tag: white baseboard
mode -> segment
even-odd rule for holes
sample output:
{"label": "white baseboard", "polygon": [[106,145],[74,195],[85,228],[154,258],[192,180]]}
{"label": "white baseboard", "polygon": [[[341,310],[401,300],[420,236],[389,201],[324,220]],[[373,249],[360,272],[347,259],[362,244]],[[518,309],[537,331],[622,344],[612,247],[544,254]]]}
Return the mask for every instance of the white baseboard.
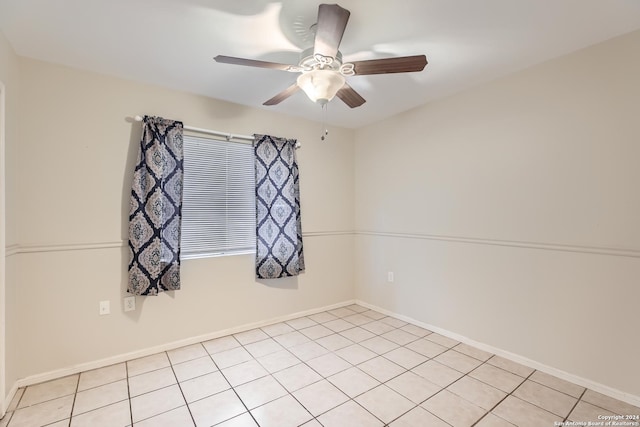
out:
{"label": "white baseboard", "polygon": [[10,389],[3,402],[3,407],[1,412],[0,413],[0,418],[1,418],[11,409],[12,409],[10,406],[13,399],[19,388],[17,384],[15,383],[14,383],[11,389]]}
{"label": "white baseboard", "polygon": [[463,336],[438,327],[421,322],[407,316],[401,315],[357,299],[355,303],[362,306],[426,329],[439,334],[504,358],[581,386],[624,402],[640,407],[640,396],[636,396],[593,381],[558,369],[527,358],[484,343],[478,342]]}
{"label": "white baseboard", "polygon": [[356,300],[348,300],[342,302],[319,308],[312,309],[253,323],[243,325],[168,343],[131,352],[117,355],[102,359],[30,376],[17,380],[14,384],[6,398],[6,407],[8,408],[11,401],[19,388],[44,382],[90,370],[96,369],[155,354],[160,352],[167,351],[217,338],[250,330],[294,319],[300,317],[307,316],[334,309],[354,304]]}

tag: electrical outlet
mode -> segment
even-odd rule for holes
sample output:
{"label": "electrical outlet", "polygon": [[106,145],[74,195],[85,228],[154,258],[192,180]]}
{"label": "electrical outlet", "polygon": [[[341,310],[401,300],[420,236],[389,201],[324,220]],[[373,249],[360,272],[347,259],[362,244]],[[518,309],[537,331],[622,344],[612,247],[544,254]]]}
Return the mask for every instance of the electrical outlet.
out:
{"label": "electrical outlet", "polygon": [[104,301],[100,301],[99,306],[99,314],[102,315],[106,315],[110,314],[110,301],[106,300]]}
{"label": "electrical outlet", "polygon": [[134,311],[135,309],[135,296],[124,297],[124,310],[125,312]]}
{"label": "electrical outlet", "polygon": [[393,283],[394,281],[394,272],[388,272],[388,275],[387,280],[389,283]]}

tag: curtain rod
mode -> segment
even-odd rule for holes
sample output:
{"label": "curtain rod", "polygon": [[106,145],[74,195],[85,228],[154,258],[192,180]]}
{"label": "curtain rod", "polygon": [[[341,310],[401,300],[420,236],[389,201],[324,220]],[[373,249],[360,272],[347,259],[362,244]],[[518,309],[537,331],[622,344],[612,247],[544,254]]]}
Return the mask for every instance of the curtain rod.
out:
{"label": "curtain rod", "polygon": [[[228,133],[188,126],[183,126],[184,130],[206,134],[224,137],[228,141],[233,139],[246,141],[250,142],[254,142],[254,137],[247,135],[239,135]],[[141,122],[144,117],[137,115],[133,118],[137,122]]]}

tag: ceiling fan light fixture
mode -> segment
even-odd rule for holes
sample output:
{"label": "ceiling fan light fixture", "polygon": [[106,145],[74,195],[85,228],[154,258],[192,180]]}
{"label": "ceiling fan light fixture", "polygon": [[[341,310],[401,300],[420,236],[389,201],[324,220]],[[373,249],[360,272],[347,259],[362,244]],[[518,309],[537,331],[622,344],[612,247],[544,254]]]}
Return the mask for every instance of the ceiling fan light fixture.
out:
{"label": "ceiling fan light fixture", "polygon": [[297,84],[307,95],[313,102],[326,103],[332,100],[338,91],[345,85],[345,77],[338,72],[330,70],[317,69],[305,72],[297,78]]}

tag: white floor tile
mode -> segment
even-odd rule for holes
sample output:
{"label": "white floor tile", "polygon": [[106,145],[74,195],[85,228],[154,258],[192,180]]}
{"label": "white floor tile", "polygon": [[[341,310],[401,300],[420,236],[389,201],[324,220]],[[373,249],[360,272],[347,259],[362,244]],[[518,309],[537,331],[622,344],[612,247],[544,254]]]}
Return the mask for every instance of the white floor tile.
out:
{"label": "white floor tile", "polygon": [[491,413],[489,413],[479,421],[474,427],[515,427],[514,425]]}
{"label": "white floor tile", "polygon": [[389,325],[394,327],[395,328],[399,328],[407,325],[408,323],[399,319],[392,317],[386,317],[379,320],[381,321],[381,322]]}
{"label": "white floor tile", "polygon": [[217,371],[212,373],[197,377],[180,383],[180,387],[186,401],[190,403],[218,393],[227,390],[231,388],[229,384],[220,371]]}
{"label": "white floor tile", "polygon": [[476,348],[464,343],[462,343],[452,348],[459,352],[467,355],[484,362],[493,357],[493,354]]}
{"label": "white floor tile", "polygon": [[383,423],[355,402],[351,400],[337,407],[318,417],[319,420],[324,427],[343,427],[347,426],[352,427],[382,427]]}
{"label": "white floor tile", "polygon": [[260,329],[254,329],[249,331],[238,333],[233,336],[243,345],[245,345],[259,341],[265,340],[270,337]]}
{"label": "white floor tile", "polygon": [[131,399],[131,410],[134,423],[182,406],[186,404],[178,385],[174,385],[135,397]]}
{"label": "white floor tile", "polygon": [[191,345],[168,351],[167,354],[170,360],[171,364],[175,365],[176,364],[200,358],[209,355],[205,349],[202,344],[198,343],[198,344]]}
{"label": "white floor tile", "polygon": [[407,369],[411,369],[427,361],[427,357],[408,349],[404,347],[400,347],[384,354],[383,357]]}
{"label": "white floor tile", "polygon": [[314,326],[318,323],[306,317],[303,317],[295,319],[285,322],[285,323],[297,330],[307,328],[313,326]]}
{"label": "white floor tile", "polygon": [[356,314],[356,312],[345,307],[340,307],[340,308],[329,310],[328,313],[335,315],[335,316],[340,318],[350,316],[354,314]]}
{"label": "white floor tile", "polygon": [[119,364],[113,365],[102,368],[84,372],[81,372],[78,387],[78,391],[82,391],[117,381],[122,380],[127,378],[127,371],[125,362]]}
{"label": "white floor tile", "polygon": [[493,414],[507,421],[520,427],[536,427],[546,425],[552,426],[556,422],[562,422],[563,418],[542,409],[513,396],[508,396],[505,400],[500,403],[496,408],[492,410]]}
{"label": "white floor tile", "polygon": [[72,417],[70,425],[72,427],[125,427],[131,425],[131,415],[128,401],[123,401],[118,403],[117,403]]}
{"label": "white floor tile", "polygon": [[404,331],[400,329],[397,329],[386,333],[382,335],[382,337],[395,343],[399,345],[405,345],[411,342],[418,340],[419,338],[412,334],[408,332]]}
{"label": "white floor tile", "polygon": [[202,343],[208,353],[212,355],[218,353],[240,347],[240,343],[232,336],[226,336],[219,338],[213,339]]}
{"label": "white floor tile", "polygon": [[135,423],[133,427],[195,427],[190,413],[187,406],[182,406],[140,422]]}
{"label": "white floor tile", "polygon": [[530,380],[546,386],[569,395],[576,398],[580,398],[585,390],[585,388],[542,372],[540,371],[535,371],[529,378]]}
{"label": "white floor tile", "polygon": [[432,359],[442,364],[450,367],[458,371],[466,374],[483,363],[479,360],[471,357],[458,352],[454,350],[449,350]]}
{"label": "white floor tile", "polygon": [[359,344],[355,344],[335,351],[335,354],[344,359],[353,365],[356,365],[373,358],[377,356],[377,354],[366,348],[359,345]]}
{"label": "white floor tile", "polygon": [[408,324],[400,328],[402,330],[410,333],[418,337],[424,337],[427,335],[431,334],[432,332],[428,330],[411,324]]}
{"label": "white floor tile", "polygon": [[398,365],[381,356],[380,356],[364,362],[358,365],[358,368],[371,376],[381,382],[385,382],[405,372],[406,370]]}
{"label": "white floor tile", "polygon": [[273,337],[294,331],[294,329],[290,326],[285,323],[277,323],[260,328],[270,336]]}
{"label": "white floor tile", "polygon": [[320,375],[304,364],[299,364],[292,367],[285,369],[272,375],[290,392],[292,392],[309,385],[322,379]]}
{"label": "white floor tile", "polygon": [[287,333],[274,337],[274,338],[279,344],[286,348],[288,348],[305,343],[312,341],[304,335],[297,331]]}
{"label": "white floor tile", "polygon": [[221,370],[223,374],[229,383],[234,387],[265,376],[269,374],[257,361],[254,360],[247,362]]}
{"label": "white floor tile", "polygon": [[211,426],[230,419],[246,412],[246,409],[233,390],[229,390],[220,393],[192,403],[188,405],[197,427],[206,426]]}
{"label": "white floor tile", "polygon": [[76,392],[79,376],[78,374],[27,387],[19,403],[18,408],[22,408],[47,401],[74,394]]}
{"label": "white floor tile", "polygon": [[323,347],[315,342],[312,341],[307,343],[302,344],[291,347],[288,350],[301,360],[306,361],[320,356],[328,353],[328,351]]}
{"label": "white floor tile", "polygon": [[307,365],[324,377],[327,377],[352,367],[352,365],[334,354],[335,353],[329,353],[322,356],[307,361]]}
{"label": "white floor tile", "polygon": [[411,372],[413,372],[433,383],[442,387],[446,387],[464,375],[460,372],[439,363],[433,360],[430,360],[412,369]]}
{"label": "white floor tile", "polygon": [[285,349],[273,339],[269,338],[264,340],[245,345],[244,348],[255,358],[257,358],[280,351]]}
{"label": "white floor tile", "polygon": [[379,355],[386,353],[390,351],[399,347],[398,345],[393,342],[379,336],[378,336],[365,340],[358,344],[370,350]]}
{"label": "white floor tile", "polygon": [[267,376],[236,387],[235,390],[248,409],[250,410],[269,402],[275,400],[288,394],[287,390],[283,387],[271,376]]}
{"label": "white floor tile", "polygon": [[340,332],[340,335],[356,343],[372,338],[376,335],[375,334],[360,327],[357,327]]}
{"label": "white floor tile", "polygon": [[314,321],[321,324],[333,320],[337,319],[338,317],[331,314],[327,312],[323,312],[312,315],[311,315],[307,317]]}
{"label": "white floor tile", "polygon": [[308,338],[312,340],[316,340],[323,337],[331,335],[335,332],[321,325],[316,325],[311,327],[303,329],[299,331]]}
{"label": "white floor tile", "polygon": [[360,314],[355,314],[348,316],[342,319],[356,326],[360,326],[364,324],[369,323],[373,321],[373,319],[367,317]]}
{"label": "white floor tile", "polygon": [[80,414],[109,405],[126,400],[128,402],[129,397],[127,381],[125,380],[118,381],[77,393],[75,399],[73,410],[73,416]]}
{"label": "white floor tile", "polygon": [[511,373],[489,364],[484,364],[477,368],[468,375],[471,377],[477,379],[507,393],[510,393],[518,387],[525,380],[523,378]]}
{"label": "white floor tile", "polygon": [[587,390],[584,394],[583,399],[584,401],[613,412],[620,415],[640,415],[640,408],[612,398],[591,390]]}
{"label": "white floor tile", "polygon": [[313,416],[318,416],[336,407],[349,400],[349,397],[342,392],[328,381],[322,380],[298,390],[292,394]]}
{"label": "white floor tile", "polygon": [[354,344],[354,342],[338,334],[333,334],[316,340],[316,342],[324,347],[330,351],[334,351],[348,346]]}
{"label": "white floor tile", "polygon": [[288,395],[259,407],[251,411],[252,414],[257,421],[260,427],[297,427],[313,418],[309,412],[294,399],[291,395]]}
{"label": "white floor tile", "polygon": [[136,396],[169,386],[178,383],[171,367],[167,367],[154,371],[149,372],[129,378],[129,392],[132,397]]}
{"label": "white floor tile", "polygon": [[577,399],[565,394],[535,382],[527,380],[514,391],[512,395],[562,417],[567,417],[577,402]]}
{"label": "white floor tile", "polygon": [[405,373],[391,380],[386,383],[387,386],[410,400],[416,404],[420,404],[440,391],[441,387],[428,381],[425,379],[411,372],[405,372]]}
{"label": "white floor tile", "polygon": [[242,347],[240,347],[222,351],[221,352],[210,355],[220,370],[245,362],[253,360],[253,356]]}
{"label": "white floor tile", "polygon": [[385,423],[389,423],[415,407],[415,404],[388,387],[384,385],[381,385],[355,398],[355,401]]}
{"label": "white floor tile", "polygon": [[127,375],[130,377],[138,375],[160,369],[170,366],[170,362],[165,352],[162,352],[149,356],[132,360],[127,362]]}
{"label": "white floor tile", "polygon": [[506,393],[498,389],[466,375],[448,387],[447,390],[484,409],[489,410],[506,397]]}
{"label": "white floor tile", "polygon": [[420,339],[406,345],[406,348],[416,352],[420,354],[429,358],[433,358],[446,351],[447,351],[447,347],[441,345],[429,340],[425,339]]}
{"label": "white floor tile", "polygon": [[349,369],[329,377],[328,380],[338,388],[350,397],[353,398],[370,390],[380,385],[379,381],[355,367]]}
{"label": "white floor tile", "polygon": [[173,369],[178,381],[180,382],[184,381],[214,372],[218,370],[212,359],[208,356],[173,365]]}
{"label": "white floor tile", "polygon": [[323,324],[324,326],[337,333],[353,328],[355,325],[352,324],[342,319],[335,319],[337,320],[330,321]]}
{"label": "white floor tile", "polygon": [[379,320],[360,326],[364,329],[376,335],[380,335],[391,331],[395,329],[394,327],[383,322]]}
{"label": "white floor tile", "polygon": [[534,369],[517,363],[499,356],[493,356],[486,362],[489,364],[510,372],[517,375],[525,378],[534,372]]}
{"label": "white floor tile", "polygon": [[378,320],[383,318],[387,316],[379,312],[372,310],[367,310],[360,313],[375,320]]}
{"label": "white floor tile", "polygon": [[246,413],[242,414],[235,417],[226,421],[216,425],[215,427],[258,427],[250,413]]}
{"label": "white floor tile", "polygon": [[455,427],[470,427],[476,422],[485,414],[485,410],[446,390],[443,390],[431,398],[421,405],[423,408]]}
{"label": "white floor tile", "polygon": [[260,364],[270,373],[274,373],[298,364],[302,362],[287,350],[283,350],[257,359]]}
{"label": "white floor tile", "polygon": [[433,333],[426,336],[425,339],[429,340],[448,348],[451,348],[459,344],[459,342],[450,338],[444,336],[436,333]]}
{"label": "white floor tile", "polygon": [[71,417],[71,412],[74,399],[73,395],[67,396],[51,400],[16,410],[11,418],[10,427],[25,427],[42,426]]}
{"label": "white floor tile", "polygon": [[416,407],[391,423],[390,427],[449,427],[451,426],[432,414],[420,407]]}

